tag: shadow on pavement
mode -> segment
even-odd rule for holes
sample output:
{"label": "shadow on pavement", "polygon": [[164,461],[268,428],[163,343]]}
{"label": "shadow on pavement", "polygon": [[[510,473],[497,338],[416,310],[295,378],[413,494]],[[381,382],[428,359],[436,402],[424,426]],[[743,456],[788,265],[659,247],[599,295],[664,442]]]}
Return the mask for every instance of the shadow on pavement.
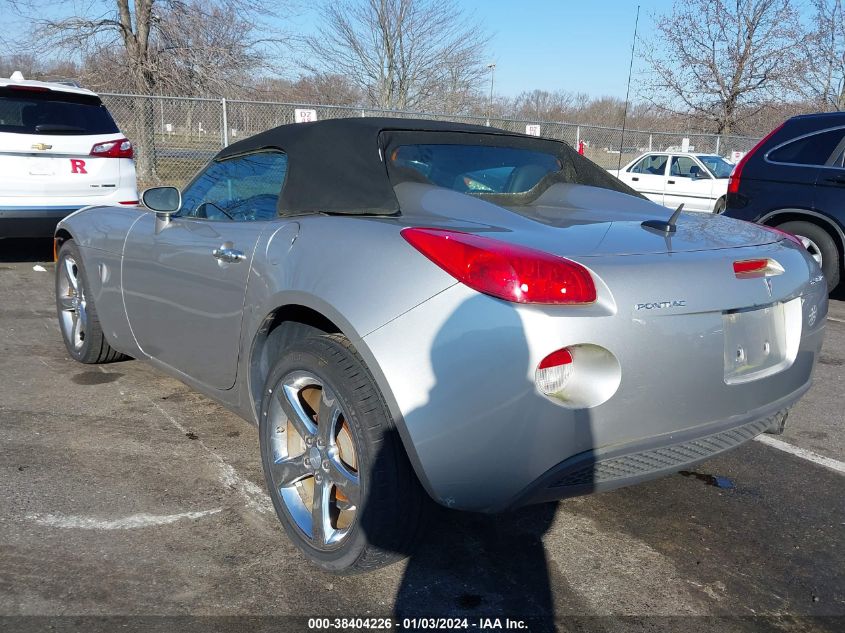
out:
{"label": "shadow on pavement", "polygon": [[[496,488],[520,473],[522,460],[544,455],[549,438],[542,437],[541,423],[532,417],[534,409],[526,405],[539,396],[531,379],[533,368],[522,319],[512,305],[478,297],[464,302],[443,322],[431,344],[430,365],[434,380],[425,402],[406,415],[406,423],[422,430],[417,446],[427,450],[429,459],[439,460],[440,495],[459,495],[458,507],[494,503]],[[555,600],[574,613],[590,613],[564,578],[555,573],[554,584],[542,537],[552,525],[557,504],[547,503],[496,515],[454,511],[439,506],[434,509],[424,538],[416,549],[404,552],[393,543],[379,542],[371,507],[364,503],[362,524],[372,543],[410,557],[394,602],[394,617],[401,622],[405,618],[466,618],[470,626],[480,626],[484,618],[523,620],[531,631],[555,631]],[[590,433],[590,416],[581,421],[585,433]],[[467,489],[467,480],[476,482],[474,492]]]}
{"label": "shadow on pavement", "polygon": [[[555,631],[555,600],[552,594],[551,574],[542,538],[552,524],[557,504],[548,503],[501,515],[483,515],[442,509],[430,525],[425,539],[410,559],[395,601],[394,615],[397,619],[442,617],[467,618],[471,624],[483,618],[521,620],[530,624],[530,631]],[[563,578],[556,577],[554,582],[556,598],[565,601],[571,611],[589,613],[588,608],[575,606],[580,601]]]}

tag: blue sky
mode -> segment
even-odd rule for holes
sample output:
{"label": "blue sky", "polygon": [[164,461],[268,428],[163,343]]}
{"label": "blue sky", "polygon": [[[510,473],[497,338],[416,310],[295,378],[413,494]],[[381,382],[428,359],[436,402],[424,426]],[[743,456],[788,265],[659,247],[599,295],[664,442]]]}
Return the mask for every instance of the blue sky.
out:
{"label": "blue sky", "polygon": [[[572,92],[585,92],[593,96],[611,95],[624,98],[637,5],[641,5],[639,31],[640,37],[647,37],[653,29],[652,14],[670,12],[673,0],[508,0],[457,0],[458,4],[481,21],[493,35],[490,47],[490,61],[495,63],[495,92],[512,97],[523,91],[537,88],[551,91],[562,89]],[[316,21],[315,15],[307,10],[295,22],[294,29],[307,31],[313,28]]]}
{"label": "blue sky", "polygon": [[[562,89],[572,92],[585,92],[593,96],[608,95],[624,97],[626,88],[636,11],[638,2],[626,0],[463,0],[459,3],[480,18],[494,34],[490,48],[496,67],[495,75],[496,91],[509,96],[535,88],[552,91]],[[639,34],[644,37],[654,28],[651,13],[670,11],[672,0],[641,0]]]}

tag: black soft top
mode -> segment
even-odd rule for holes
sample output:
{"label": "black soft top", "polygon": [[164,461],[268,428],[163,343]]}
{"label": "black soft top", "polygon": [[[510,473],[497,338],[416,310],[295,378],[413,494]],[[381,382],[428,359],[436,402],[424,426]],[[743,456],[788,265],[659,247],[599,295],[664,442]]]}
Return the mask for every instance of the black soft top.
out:
{"label": "black soft top", "polygon": [[363,117],[335,119],[279,126],[230,145],[219,152],[214,160],[219,160],[260,150],[279,149],[288,155],[287,176],[277,205],[279,215],[297,215],[309,213],[321,213],[363,215],[393,215],[399,213],[399,205],[384,162],[387,151],[399,137],[404,144],[429,141],[434,133],[448,133],[456,138],[451,142],[521,146],[552,153],[561,158],[567,180],[631,192],[628,188],[605,171],[586,160],[566,144],[491,127],[440,121],[409,119]]}

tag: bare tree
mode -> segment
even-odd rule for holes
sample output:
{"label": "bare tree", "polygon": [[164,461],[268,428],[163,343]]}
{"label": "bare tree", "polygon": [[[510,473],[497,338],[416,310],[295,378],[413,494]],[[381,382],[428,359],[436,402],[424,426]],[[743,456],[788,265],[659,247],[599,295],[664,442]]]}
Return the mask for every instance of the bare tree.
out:
{"label": "bare tree", "polygon": [[563,90],[552,92],[544,90],[535,89],[520,93],[515,99],[515,114],[524,117],[538,120],[561,121],[571,116],[575,101],[575,96]]}
{"label": "bare tree", "polygon": [[802,37],[797,13],[790,0],[676,0],[671,14],[656,17],[657,40],[646,45],[644,57],[652,69],[643,96],[667,111],[692,117],[697,123],[709,126],[717,133],[731,133],[747,117],[752,116],[770,100],[788,95],[798,68],[798,55]]}
{"label": "bare tree", "polygon": [[242,6],[231,2],[210,5],[198,0],[174,2],[163,11],[159,19],[155,42],[158,59],[157,78],[160,92],[201,96],[231,96],[252,84],[256,75],[269,69],[266,45],[276,43],[277,39],[264,36],[250,15],[242,13]]}
{"label": "bare tree", "polygon": [[277,77],[259,77],[243,94],[265,101],[271,101],[287,103],[322,105],[359,106],[363,103],[363,97],[359,89],[344,76],[331,73],[318,73],[302,76],[295,81]]}
{"label": "bare tree", "polygon": [[803,46],[804,62],[804,73],[797,87],[800,93],[818,108],[826,110],[845,110],[845,13],[842,0],[812,0],[813,14],[811,31]]}
{"label": "bare tree", "polygon": [[[480,86],[486,77],[486,49],[488,38],[478,23],[468,18],[453,0],[338,0],[322,4],[320,11],[322,25],[315,36],[306,38],[306,47],[312,57],[309,65],[311,70],[342,74],[356,84],[374,106],[391,109],[422,108],[444,103],[447,108],[463,107],[467,96]],[[455,105],[443,99],[463,95]]]}
{"label": "bare tree", "polygon": [[[86,58],[102,69],[111,69],[109,74],[89,75],[88,79],[103,81],[103,76],[118,82],[129,92],[146,95],[186,89],[206,94],[219,93],[231,83],[234,69],[249,72],[262,62],[267,52],[265,46],[279,41],[277,37],[260,36],[262,20],[271,15],[260,0],[121,0],[9,0],[17,13],[27,19],[33,30],[20,45],[21,50],[54,55],[61,52],[74,58]],[[135,104],[133,140],[138,148],[137,161],[139,176],[147,181],[155,178],[155,146],[154,127],[148,124],[154,119],[152,100],[138,100]]]}
{"label": "bare tree", "polygon": [[335,73],[319,73],[301,77],[291,85],[289,93],[288,100],[300,103],[326,104],[331,105],[359,105],[362,101],[361,91],[345,77]]}
{"label": "bare tree", "polygon": [[80,66],[72,60],[60,60],[46,59],[30,53],[24,53],[0,57],[0,77],[9,77],[14,71],[20,71],[28,79],[48,80],[77,78],[80,72]]}

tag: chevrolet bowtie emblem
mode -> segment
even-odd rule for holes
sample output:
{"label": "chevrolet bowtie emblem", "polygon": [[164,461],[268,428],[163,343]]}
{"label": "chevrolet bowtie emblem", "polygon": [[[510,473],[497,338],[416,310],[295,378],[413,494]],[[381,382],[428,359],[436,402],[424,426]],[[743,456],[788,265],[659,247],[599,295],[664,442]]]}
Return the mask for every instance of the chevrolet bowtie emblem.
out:
{"label": "chevrolet bowtie emblem", "polygon": [[44,151],[44,150],[48,150],[52,148],[52,145],[43,143],[38,143],[31,145],[32,149]]}

